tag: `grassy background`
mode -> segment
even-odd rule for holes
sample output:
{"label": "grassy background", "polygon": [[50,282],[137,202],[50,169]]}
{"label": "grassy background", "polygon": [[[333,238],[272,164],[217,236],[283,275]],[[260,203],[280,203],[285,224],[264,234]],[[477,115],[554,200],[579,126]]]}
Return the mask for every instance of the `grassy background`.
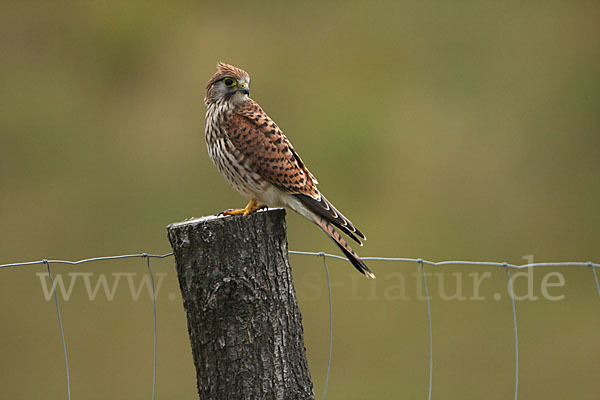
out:
{"label": "grassy background", "polygon": [[[208,159],[203,138],[204,86],[220,60],[242,67],[252,75],[252,95],[282,127],[319,181],[321,190],[370,237],[361,255],[524,262],[523,257],[533,255],[535,261],[600,260],[598,241],[600,181],[600,54],[599,3],[590,1],[460,2],[433,1],[220,3],[129,0],[125,2],[5,1],[0,6],[0,263],[52,258],[72,259],[137,252],[169,253],[166,224],[246,204],[229,188]],[[328,399],[425,398],[427,391],[427,324],[424,301],[418,301],[414,265],[370,262],[379,279],[373,283],[360,278],[345,262],[330,261],[334,300],[334,352]],[[505,271],[495,269],[480,289],[485,301],[443,301],[438,285],[443,280],[446,293],[456,292],[455,272],[460,273],[464,293],[472,295],[473,286],[468,274],[488,268],[449,268],[431,278],[434,333],[434,399],[511,399],[513,387],[513,338],[510,302],[506,296],[495,302],[491,294],[507,292]],[[517,304],[521,350],[520,399],[595,399],[600,389],[598,374],[600,311],[591,271],[586,268],[564,271],[565,285],[550,292],[565,295],[562,301],[522,301]],[[110,302],[103,296],[90,302],[82,284],[76,284],[71,299],[61,304],[70,359],[73,399],[129,399],[150,397],[152,365],[152,308],[147,296],[135,302],[124,285]],[[64,366],[53,302],[45,302],[37,274],[43,266],[0,270],[0,398],[65,398]],[[172,259],[153,262],[154,272],[166,273],[158,300],[159,347],[158,398],[195,399],[195,380],[184,317]],[[304,325],[309,361],[317,394],[322,390],[327,358],[327,300],[321,260],[291,255]],[[288,216],[290,249],[336,252],[331,243],[316,228],[296,215]],[[81,272],[144,272],[144,260],[54,267],[54,273]],[[403,276],[408,301],[393,297]],[[534,271],[534,289],[538,297],[544,271]],[[516,285],[520,294],[527,289],[523,280]]]}

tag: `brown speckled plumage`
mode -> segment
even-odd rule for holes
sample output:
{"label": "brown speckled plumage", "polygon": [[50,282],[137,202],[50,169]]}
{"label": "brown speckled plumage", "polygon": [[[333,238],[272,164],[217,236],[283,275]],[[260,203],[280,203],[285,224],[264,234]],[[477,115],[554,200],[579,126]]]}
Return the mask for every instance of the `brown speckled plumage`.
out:
{"label": "brown speckled plumage", "polygon": [[350,247],[339,233],[335,231],[334,226],[362,245],[360,239],[366,240],[365,236],[322,195],[317,188],[317,182],[282,131],[257,103],[248,97],[250,77],[244,70],[219,62],[217,73],[208,81],[205,101],[207,108],[205,127],[205,137],[210,158],[229,183],[240,193],[254,202],[270,206],[286,206],[301,214],[319,226],[336,244],[360,272],[374,279],[371,271]]}

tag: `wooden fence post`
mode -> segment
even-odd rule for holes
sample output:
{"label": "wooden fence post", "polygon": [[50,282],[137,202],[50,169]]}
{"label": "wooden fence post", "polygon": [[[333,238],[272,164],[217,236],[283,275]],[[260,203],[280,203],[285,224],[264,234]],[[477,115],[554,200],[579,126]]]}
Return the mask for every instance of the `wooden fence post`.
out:
{"label": "wooden fence post", "polygon": [[301,315],[297,304],[288,257],[284,209],[255,212],[247,217],[206,217],[172,224],[167,227],[168,235],[175,256],[176,266],[188,323],[188,328],[196,371],[199,399],[315,399],[305,353]]}

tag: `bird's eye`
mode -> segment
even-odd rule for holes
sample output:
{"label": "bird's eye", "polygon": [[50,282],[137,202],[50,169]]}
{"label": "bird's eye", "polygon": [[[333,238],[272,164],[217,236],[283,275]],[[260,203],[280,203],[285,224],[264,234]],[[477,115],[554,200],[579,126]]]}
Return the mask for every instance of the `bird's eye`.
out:
{"label": "bird's eye", "polygon": [[225,80],[224,78],[224,84],[228,87],[234,86],[235,85],[235,81],[234,80],[230,78],[226,78]]}

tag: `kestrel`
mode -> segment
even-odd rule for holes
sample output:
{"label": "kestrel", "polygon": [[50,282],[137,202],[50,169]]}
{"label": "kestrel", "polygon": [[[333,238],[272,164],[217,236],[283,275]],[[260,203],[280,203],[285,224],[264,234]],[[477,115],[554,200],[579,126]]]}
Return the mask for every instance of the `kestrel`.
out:
{"label": "kestrel", "polygon": [[205,123],[205,138],[211,160],[229,183],[241,194],[250,200],[245,208],[225,211],[225,215],[247,215],[267,206],[288,207],[318,225],[334,242],[357,270],[371,278],[376,277],[335,229],[336,227],[361,245],[361,239],[366,240],[366,236],[359,230],[318,191],[316,179],[307,168],[287,138],[275,123],[249,95],[250,76],[244,70],[219,62],[218,70],[208,82],[205,102],[207,109]]}

